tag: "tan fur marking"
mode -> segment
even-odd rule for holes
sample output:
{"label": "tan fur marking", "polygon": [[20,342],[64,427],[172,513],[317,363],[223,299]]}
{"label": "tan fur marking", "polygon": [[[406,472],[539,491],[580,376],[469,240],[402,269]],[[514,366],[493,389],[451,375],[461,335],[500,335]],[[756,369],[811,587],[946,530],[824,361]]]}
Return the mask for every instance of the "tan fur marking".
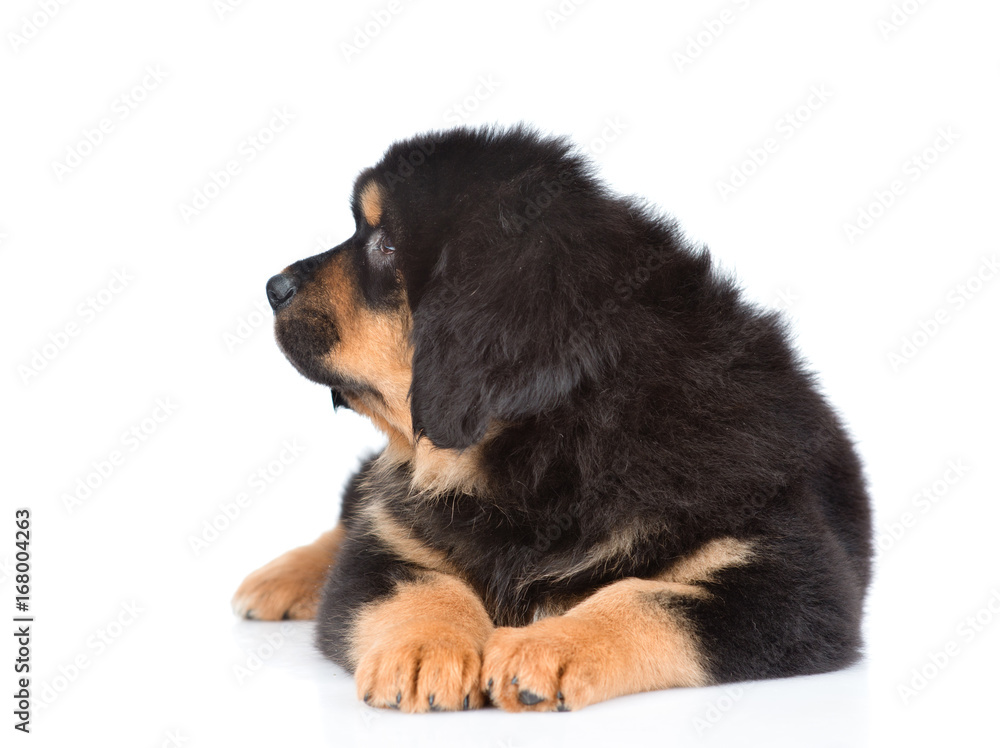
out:
{"label": "tan fur marking", "polygon": [[[655,596],[702,596],[707,593],[695,586],[631,578],[606,586],[563,615],[544,619],[522,628],[498,627],[485,648],[482,682],[494,682],[491,694],[494,703],[508,711],[554,711],[561,707],[573,710],[621,695],[671,687],[704,685],[710,681],[700,662],[697,643],[680,616],[675,615],[656,602]],[[522,690],[542,699],[534,704],[524,704],[518,696]]]}
{"label": "tan fur marking", "polygon": [[575,594],[565,596],[562,598],[548,601],[535,607],[532,613],[532,623],[547,618],[562,615],[570,609],[581,602],[585,599],[587,595]]}
{"label": "tan fur marking", "polygon": [[592,568],[613,569],[629,560],[637,543],[643,539],[646,529],[637,525],[618,528],[612,536],[593,545],[582,559],[573,563],[560,565],[556,560],[552,569],[538,576],[541,578],[557,580],[569,578]]}
{"label": "tan fur marking", "polygon": [[307,619],[315,618],[320,592],[346,532],[341,524],[324,534],[311,544],[291,550],[252,573],[242,582],[232,601],[233,610],[237,615],[258,620]]}
{"label": "tan fur marking", "polygon": [[[679,560],[655,579],[686,584],[713,580],[713,574],[721,569],[746,563],[753,555],[753,547],[751,543],[730,538],[720,538],[708,542],[688,556]],[[633,526],[620,528],[609,538],[594,545],[583,559],[568,565],[559,566],[557,562],[551,570],[538,576],[545,579],[566,579],[592,568],[613,569],[629,559],[635,547],[644,537],[644,528]]]}
{"label": "tan fur marking", "polygon": [[384,194],[381,186],[376,182],[372,181],[367,183],[360,193],[360,204],[363,216],[368,225],[374,227],[379,225],[382,216],[384,200]]}
{"label": "tan fur marking", "polygon": [[382,505],[376,502],[365,507],[364,512],[369,520],[373,532],[399,558],[430,570],[451,573],[455,572],[453,565],[449,562],[445,554],[424,544],[412,536],[408,530],[393,519]]}
{"label": "tan fur marking", "polygon": [[380,397],[362,394],[346,396],[351,407],[368,418],[390,438],[390,444],[382,458],[387,465],[410,463],[413,467],[413,488],[434,495],[456,490],[472,491],[484,489],[486,481],[480,462],[480,449],[476,446],[464,451],[437,449],[427,439],[413,440],[409,393],[412,376],[412,347],[409,341],[412,320],[406,303],[394,314],[369,311],[361,301],[359,290],[353,286],[344,267],[345,259],[339,257],[327,267],[319,281],[326,291],[326,311],[337,324],[340,342],[326,357],[324,363],[329,369],[370,385],[379,393]]}
{"label": "tan fur marking", "polygon": [[363,395],[349,398],[352,408],[355,401],[363,408],[376,413],[393,430],[403,434],[412,433],[408,396],[412,373],[412,353],[408,338],[411,322],[408,310],[392,316],[367,310],[358,302],[335,299],[333,317],[336,321],[341,342],[327,355],[325,363],[330,369],[372,386],[382,398]]}
{"label": "tan fur marking", "polygon": [[483,648],[493,628],[482,603],[467,584],[450,575],[430,573],[416,582],[399,584],[391,598],[366,606],[359,614],[352,629],[349,657],[354,666],[358,696],[373,706],[397,708],[409,712],[425,712],[434,709],[455,710],[482,706],[484,701],[479,682]]}
{"label": "tan fur marking", "polygon": [[455,490],[474,492],[486,490],[486,477],[481,465],[481,448],[477,445],[461,451],[436,448],[427,438],[422,438],[416,444],[414,450],[414,465],[413,486],[419,490],[434,494]]}
{"label": "tan fur marking", "polygon": [[[411,487],[415,493],[430,497],[442,495],[452,491],[461,491],[485,493],[488,489],[488,482],[481,462],[482,446],[492,437],[489,432],[482,442],[463,451],[437,448],[425,437],[414,442],[409,432],[405,433],[394,429],[390,431],[383,429],[389,438],[389,444],[378,460],[378,468],[389,470],[403,464],[409,464],[413,471]],[[372,420],[378,426],[378,421]]]}
{"label": "tan fur marking", "polygon": [[656,578],[663,581],[687,584],[712,580],[715,573],[726,568],[746,564],[754,554],[752,543],[727,537],[709,541],[692,554],[676,562],[665,572]]}

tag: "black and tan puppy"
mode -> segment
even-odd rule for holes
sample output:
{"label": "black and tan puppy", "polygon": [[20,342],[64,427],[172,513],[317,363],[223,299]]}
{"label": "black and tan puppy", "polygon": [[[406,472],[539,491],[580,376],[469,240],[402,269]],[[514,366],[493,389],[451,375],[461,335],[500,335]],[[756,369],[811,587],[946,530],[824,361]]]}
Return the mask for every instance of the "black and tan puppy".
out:
{"label": "black and tan puppy", "polygon": [[334,401],[368,417],[389,437],[385,450],[365,464],[345,491],[340,525],[310,546],[292,551],[247,578],[233,602],[239,613],[257,619],[317,618],[317,644],[329,658],[355,674],[359,696],[373,706],[419,711],[475,708],[490,701],[507,710],[572,710],[625,693],[821,672],[846,667],[859,656],[862,604],[870,572],[870,510],[858,459],[838,419],[791,348],[780,318],[745,303],[731,280],[713,271],[707,251],[687,245],[675,225],[639,201],[611,194],[567,143],[517,128],[448,131],[394,144],[379,164],[359,175],[352,200],[356,233],[324,254],[297,262],[267,283],[279,346],[301,374],[333,390]]}

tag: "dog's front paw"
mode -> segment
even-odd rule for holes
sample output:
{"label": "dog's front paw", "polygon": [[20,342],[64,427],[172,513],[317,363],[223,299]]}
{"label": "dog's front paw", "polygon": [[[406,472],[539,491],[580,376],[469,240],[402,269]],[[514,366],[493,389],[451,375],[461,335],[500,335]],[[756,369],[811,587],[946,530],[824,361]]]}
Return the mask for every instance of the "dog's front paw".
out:
{"label": "dog's front paw", "polygon": [[467,634],[443,624],[436,624],[432,630],[396,631],[397,636],[388,636],[376,643],[359,660],[355,674],[359,697],[371,706],[398,709],[408,712],[418,712],[471,709],[483,706],[484,700],[479,681],[482,660],[480,648]]}
{"label": "dog's front paw", "polygon": [[331,561],[329,554],[311,546],[305,546],[288,552],[252,573],[241,584],[231,602],[235,613],[245,618],[261,620],[315,619],[320,594]]}
{"label": "dog's front paw", "polygon": [[486,644],[481,679],[493,703],[507,711],[570,711],[608,698],[607,681],[612,675],[610,666],[613,656],[598,626],[591,621],[560,616],[542,620],[522,628],[497,628]]}

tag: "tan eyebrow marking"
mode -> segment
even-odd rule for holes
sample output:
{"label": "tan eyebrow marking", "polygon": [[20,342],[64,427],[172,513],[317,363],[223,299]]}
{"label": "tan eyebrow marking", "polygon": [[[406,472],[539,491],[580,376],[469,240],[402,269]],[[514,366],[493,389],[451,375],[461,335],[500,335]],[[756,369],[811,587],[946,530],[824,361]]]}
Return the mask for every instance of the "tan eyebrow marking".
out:
{"label": "tan eyebrow marking", "polygon": [[360,206],[365,220],[370,226],[374,227],[378,225],[381,219],[383,207],[384,195],[382,188],[377,182],[371,181],[363,188],[360,194]]}

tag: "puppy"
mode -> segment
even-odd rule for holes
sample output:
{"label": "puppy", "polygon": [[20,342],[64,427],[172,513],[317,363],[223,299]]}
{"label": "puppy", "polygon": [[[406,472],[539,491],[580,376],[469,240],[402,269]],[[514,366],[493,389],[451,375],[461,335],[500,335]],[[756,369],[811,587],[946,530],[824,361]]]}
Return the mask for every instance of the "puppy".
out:
{"label": "puppy", "polygon": [[290,552],[248,577],[234,599],[235,610],[250,619],[316,618],[316,642],[327,657],[355,675],[359,697],[372,706],[415,712],[469,709],[491,703],[509,711],[567,711],[633,692],[824,672],[846,667],[859,656],[862,605],[870,574],[871,524],[869,503],[858,458],[839,420],[790,346],[781,319],[744,301],[733,281],[713,270],[707,250],[686,243],[676,225],[638,200],[611,194],[567,141],[517,129],[456,129],[396,143],[356,180],[351,206],[356,225],[353,236],[327,252],[292,264],[266,283],[279,346],[298,372],[332,390],[334,403],[364,415],[386,434],[388,444],[354,476],[343,497],[339,525],[311,545]]}

